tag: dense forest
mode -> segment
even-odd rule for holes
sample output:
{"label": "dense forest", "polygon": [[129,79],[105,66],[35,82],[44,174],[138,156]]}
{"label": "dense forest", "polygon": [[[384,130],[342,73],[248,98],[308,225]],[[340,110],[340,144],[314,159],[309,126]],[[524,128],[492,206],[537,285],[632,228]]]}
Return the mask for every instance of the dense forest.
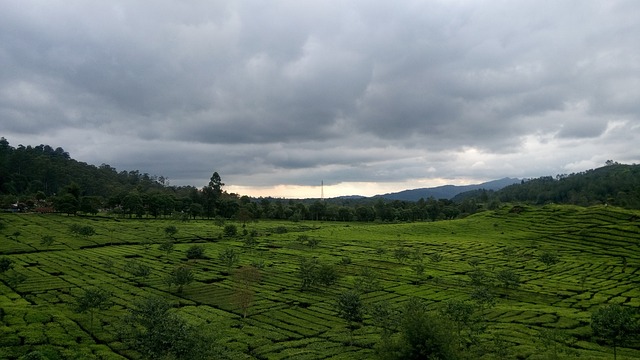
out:
{"label": "dense forest", "polygon": [[640,167],[636,165],[624,165],[609,161],[604,167],[576,174],[531,179],[498,191],[478,190],[461,194],[452,200],[430,198],[413,201],[386,200],[380,197],[366,198],[307,199],[301,200],[269,198],[254,198],[226,192],[220,175],[214,171],[208,184],[200,188],[192,186],[170,186],[164,177],[133,171],[119,171],[107,164],[97,166],[74,160],[63,148],[46,145],[12,147],[4,137],[0,139],[0,208],[18,211],[60,212],[70,214],[97,214],[100,210],[127,217],[181,217],[185,220],[191,218],[233,218],[243,221],[258,219],[321,220],[330,221],[430,221],[459,218],[486,208],[494,208],[503,202],[540,204],[551,203],[565,203],[585,206],[604,203],[634,209],[640,208]]}

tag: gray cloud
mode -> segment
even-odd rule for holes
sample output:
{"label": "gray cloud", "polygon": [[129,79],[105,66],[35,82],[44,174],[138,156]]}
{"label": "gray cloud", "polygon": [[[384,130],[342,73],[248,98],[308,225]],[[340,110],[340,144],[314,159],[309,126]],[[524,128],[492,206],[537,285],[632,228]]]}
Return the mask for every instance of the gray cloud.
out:
{"label": "gray cloud", "polygon": [[246,186],[307,185],[323,178],[334,182],[396,182],[404,187],[427,182],[429,178],[483,180],[503,176],[537,176],[558,173],[584,165],[597,166],[608,158],[635,163],[640,157],[634,149],[640,130],[640,50],[640,5],[633,1],[495,2],[409,2],[401,4],[378,1],[339,2],[188,2],[164,0],[156,2],[118,1],[100,4],[62,1],[3,1],[0,16],[0,131],[12,144],[44,142],[63,147],[83,161],[168,176],[178,183],[204,185],[213,170],[222,173],[226,183]]}

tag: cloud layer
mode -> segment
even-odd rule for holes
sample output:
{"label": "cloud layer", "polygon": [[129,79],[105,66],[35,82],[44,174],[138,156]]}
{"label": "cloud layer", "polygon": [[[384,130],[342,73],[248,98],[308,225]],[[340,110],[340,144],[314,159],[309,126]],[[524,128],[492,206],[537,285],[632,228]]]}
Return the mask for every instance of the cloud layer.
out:
{"label": "cloud layer", "polygon": [[112,1],[98,4],[81,1],[0,1],[0,133],[14,145],[46,143],[63,147],[79,160],[167,176],[176,184],[205,185],[213,171],[218,171],[226,183],[252,195],[279,188],[284,196],[305,196],[300,187],[317,185],[323,178],[337,195],[360,188],[370,194],[382,190],[479,181],[506,176],[538,176],[579,171],[602,165],[606,159],[636,163],[640,157],[636,143],[640,137],[640,5],[635,1],[411,1],[399,3],[384,1],[261,2],[239,1]]}

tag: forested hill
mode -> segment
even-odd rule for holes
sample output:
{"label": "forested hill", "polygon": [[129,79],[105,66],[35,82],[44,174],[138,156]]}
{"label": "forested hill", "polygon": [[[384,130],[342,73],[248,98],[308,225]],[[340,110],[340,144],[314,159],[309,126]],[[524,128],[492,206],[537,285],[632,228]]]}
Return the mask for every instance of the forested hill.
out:
{"label": "forested hill", "polygon": [[512,202],[524,202],[534,204],[545,204],[549,203],[568,204],[587,206],[598,204],[605,204],[634,209],[640,209],[640,165],[626,165],[609,161],[606,166],[578,173],[557,175],[556,177],[547,176],[529,180],[515,185],[508,186],[496,192],[487,192],[479,191],[462,194],[452,200],[457,201],[472,199],[479,201]]}
{"label": "forested hill", "polygon": [[60,147],[53,149],[50,145],[27,146],[19,145],[13,148],[3,136],[0,140],[0,195],[17,195],[34,194],[40,192],[45,196],[51,196],[60,192],[72,183],[77,184],[82,190],[82,195],[108,197],[120,191],[129,191],[136,187],[144,191],[155,188],[162,188],[163,179],[150,176],[149,174],[142,174],[138,171],[125,171],[117,172],[116,169],[106,164],[96,166],[74,160]]}

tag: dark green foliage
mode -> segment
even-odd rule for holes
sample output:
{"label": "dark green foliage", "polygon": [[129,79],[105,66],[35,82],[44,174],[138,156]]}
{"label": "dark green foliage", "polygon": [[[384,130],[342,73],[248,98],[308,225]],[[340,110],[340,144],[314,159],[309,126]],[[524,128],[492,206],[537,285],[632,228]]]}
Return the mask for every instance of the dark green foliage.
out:
{"label": "dark green foliage", "polygon": [[46,235],[42,236],[40,243],[42,245],[48,246],[52,245],[55,241],[55,239],[53,236],[49,235]]}
{"label": "dark green foliage", "polygon": [[177,293],[182,293],[184,286],[188,285],[194,281],[195,277],[193,272],[191,268],[186,266],[179,266],[174,268],[172,272],[165,277],[165,283],[171,288],[172,285],[177,285]]}
{"label": "dark green foliage", "polygon": [[428,312],[425,305],[420,300],[412,298],[405,306],[400,317],[399,328],[399,333],[393,337],[380,343],[377,348],[378,353],[381,359],[396,359],[400,360],[419,359],[435,359],[446,360],[459,358],[457,351],[457,340],[454,331],[448,323],[436,315]]}
{"label": "dark green foliage", "polygon": [[287,227],[283,226],[278,226],[272,231],[276,234],[284,234],[288,232],[288,231]]}
{"label": "dark green foliage", "polygon": [[338,274],[335,266],[328,264],[321,264],[317,269],[316,280],[318,284],[325,286],[329,286],[335,284],[338,279]]}
{"label": "dark green foliage", "polygon": [[13,288],[27,280],[27,276],[17,271],[13,270],[7,272],[5,276],[6,276],[6,281],[9,285],[9,286]]}
{"label": "dark green foliage", "polygon": [[347,256],[343,256],[340,261],[340,265],[348,265],[352,263],[352,259],[351,258]]}
{"label": "dark green foliage", "polygon": [[83,294],[80,297],[76,298],[75,306],[74,307],[74,311],[78,313],[82,313],[89,312],[90,316],[90,327],[93,328],[93,323],[94,311],[98,309],[104,309],[108,307],[108,302],[110,295],[109,293],[101,289],[93,288],[89,288],[84,290]]}
{"label": "dark green foliage", "polygon": [[205,250],[203,246],[199,245],[193,245],[187,249],[186,256],[189,259],[201,259],[205,258]]}
{"label": "dark green foliage", "polygon": [[476,286],[471,293],[470,296],[473,302],[475,302],[480,311],[482,312],[486,309],[494,306],[496,301],[495,297],[486,286]]}
{"label": "dark green foliage", "polygon": [[520,280],[520,276],[511,269],[504,269],[496,272],[496,279],[500,282],[502,286],[508,289],[512,288],[516,288],[520,286],[521,281]]}
{"label": "dark green foliage", "polygon": [[360,323],[363,321],[364,313],[364,308],[363,303],[358,292],[351,290],[340,293],[336,302],[336,307],[338,315],[347,322],[350,334],[351,342],[353,344],[353,327],[354,323]]}
{"label": "dark green foliage", "polygon": [[437,263],[441,262],[444,258],[444,256],[440,253],[434,253],[430,255],[429,258],[431,262]]}
{"label": "dark green foliage", "polygon": [[559,262],[559,258],[557,254],[554,252],[548,251],[544,251],[539,257],[539,261],[540,261],[548,267],[553,265]]}
{"label": "dark green foliage", "polygon": [[380,329],[381,333],[381,337],[384,342],[388,341],[390,336],[398,330],[401,317],[401,311],[386,301],[381,302],[378,302],[372,305],[368,308],[368,312],[372,319],[376,327]]}
{"label": "dark green foliage", "polygon": [[481,286],[485,284],[488,280],[488,277],[486,273],[482,270],[478,268],[474,268],[473,270],[467,273],[470,279],[472,285],[477,286]]}
{"label": "dark green foliage", "polygon": [[177,227],[174,225],[169,225],[164,228],[164,232],[167,237],[171,239],[174,239],[178,231]]}
{"label": "dark green foliage", "polygon": [[169,240],[162,242],[158,247],[159,250],[165,252],[167,256],[175,249],[175,245],[174,245],[173,241]]}
{"label": "dark green foliage", "polygon": [[163,299],[155,297],[149,297],[135,302],[134,308],[130,309],[121,331],[121,338],[140,352],[145,359],[188,359],[193,360],[222,359],[226,358],[224,351],[217,345],[216,340],[207,329],[190,325],[171,310],[171,305]]}
{"label": "dark green foliage", "polygon": [[615,304],[612,304],[601,307],[592,314],[591,321],[591,325],[594,336],[602,340],[613,348],[614,352],[614,359],[617,359],[617,347],[625,344],[630,340],[639,337],[640,331],[640,323],[637,317],[638,313],[636,309]]}
{"label": "dark green foliage", "polygon": [[230,271],[232,267],[238,263],[240,259],[240,257],[238,253],[232,248],[224,248],[220,253],[218,257],[218,258],[222,264],[224,264],[227,269],[227,271]]}
{"label": "dark green foliage", "polygon": [[410,252],[404,248],[398,248],[394,250],[394,257],[398,262],[402,264],[409,258]]}
{"label": "dark green foliage", "polygon": [[238,230],[236,225],[232,224],[228,224],[224,226],[224,231],[223,229],[224,236],[229,237],[233,237],[237,235]]}
{"label": "dark green foliage", "polygon": [[571,336],[565,331],[557,329],[543,329],[539,332],[537,348],[540,353],[545,354],[547,359],[555,360],[564,359],[568,357],[578,357],[579,354],[573,347],[577,339]]}
{"label": "dark green foliage", "polygon": [[148,278],[151,273],[151,267],[135,260],[131,260],[125,264],[125,270],[135,277],[144,279]]}
{"label": "dark green foliage", "polygon": [[95,230],[92,226],[88,225],[85,225],[73,224],[69,226],[69,230],[73,235],[77,236],[81,236],[85,238],[87,238],[96,234]]}
{"label": "dark green foliage", "polygon": [[1,259],[0,257],[0,273],[3,273],[13,268],[13,261],[10,259],[6,257],[2,257]]}
{"label": "dark green foliage", "polygon": [[470,342],[474,342],[473,338],[476,334],[478,329],[476,326],[478,323],[478,319],[475,315],[476,310],[475,306],[464,301],[453,299],[444,302],[444,307],[440,310],[443,317],[447,319],[455,325],[455,329],[462,347],[463,335],[464,330],[466,339]]}
{"label": "dark green foliage", "polygon": [[317,259],[301,258],[298,273],[298,277],[301,282],[300,286],[302,290],[306,290],[312,288],[317,282],[317,277],[318,269],[320,265]]}
{"label": "dark green foliage", "polygon": [[362,293],[366,293],[376,291],[381,288],[381,284],[379,279],[379,275],[369,267],[364,267],[361,271],[359,275],[354,280],[354,289]]}

